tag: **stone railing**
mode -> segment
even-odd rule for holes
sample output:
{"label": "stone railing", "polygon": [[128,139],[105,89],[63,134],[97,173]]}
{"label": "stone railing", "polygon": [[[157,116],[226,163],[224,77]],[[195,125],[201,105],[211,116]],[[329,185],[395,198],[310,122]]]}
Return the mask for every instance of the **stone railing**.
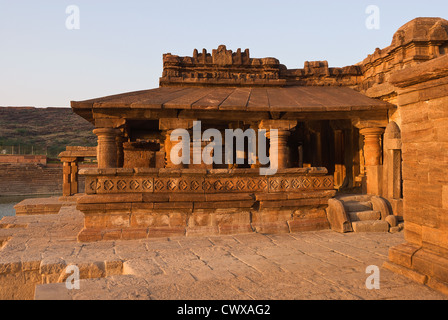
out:
{"label": "stone railing", "polygon": [[216,169],[212,170],[200,169],[182,169],[178,170],[168,169],[125,169],[81,169],[80,174],[86,176],[86,194],[133,193],[224,193],[242,192],[259,193],[292,192],[320,190],[333,190],[333,177],[326,175],[328,171],[324,168],[281,169],[273,176],[259,176],[259,169]]}
{"label": "stone railing", "polygon": [[215,170],[197,169],[88,169],[79,171],[86,178],[86,195],[79,198],[77,208],[85,214],[85,227],[78,237],[79,241],[88,241],[202,235],[230,234],[255,232],[266,233],[292,232],[316,230],[330,228],[325,211],[328,204],[328,200],[334,196],[333,177],[328,175],[326,168],[281,169],[273,176],[259,176],[259,169],[219,169]]}

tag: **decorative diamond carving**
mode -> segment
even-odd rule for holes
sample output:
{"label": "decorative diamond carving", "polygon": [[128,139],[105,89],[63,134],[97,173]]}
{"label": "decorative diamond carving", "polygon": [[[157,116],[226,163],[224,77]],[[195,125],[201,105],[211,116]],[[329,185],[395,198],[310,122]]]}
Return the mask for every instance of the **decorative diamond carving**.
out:
{"label": "decorative diamond carving", "polygon": [[291,187],[294,189],[300,189],[301,187],[301,181],[298,179],[293,179],[291,182]]}
{"label": "decorative diamond carving", "polygon": [[312,182],[313,187],[315,188],[319,188],[321,185],[322,181],[318,178],[314,178]]}
{"label": "decorative diamond carving", "polygon": [[190,188],[192,191],[195,191],[199,189],[200,185],[196,180],[192,180],[194,181],[191,181]]}
{"label": "decorative diamond carving", "polygon": [[255,190],[257,187],[257,183],[252,179],[250,179],[247,183],[247,188],[250,190]]}
{"label": "decorative diamond carving", "polygon": [[238,180],[236,186],[238,190],[241,190],[245,189],[246,185],[244,181],[242,180]]}
{"label": "decorative diamond carving", "polygon": [[264,179],[260,179],[258,183],[258,188],[261,190],[265,190],[267,186],[267,183]]}
{"label": "decorative diamond carving", "polygon": [[167,189],[171,191],[174,191],[176,188],[177,187],[176,182],[175,180],[169,180],[167,183]]}
{"label": "decorative diamond carving", "polygon": [[229,180],[228,179],[225,183],[225,189],[228,190],[232,190],[234,188],[234,184],[233,181]]}
{"label": "decorative diamond carving", "polygon": [[113,189],[114,185],[114,183],[110,180],[105,180],[104,183],[104,189],[107,191],[111,191]]}
{"label": "decorative diamond carving", "polygon": [[283,189],[287,189],[289,186],[289,181],[285,179],[282,179],[280,182],[280,188]]}
{"label": "decorative diamond carving", "polygon": [[98,190],[97,179],[95,179],[91,181],[89,185],[90,190],[94,191],[97,190]]}
{"label": "decorative diamond carving", "polygon": [[311,179],[305,178],[302,180],[302,184],[305,189],[306,189],[310,188],[311,184],[312,184],[310,180]]}
{"label": "decorative diamond carving", "polygon": [[142,185],[144,190],[151,190],[152,188],[152,180],[143,180]]}
{"label": "decorative diamond carving", "polygon": [[154,187],[155,191],[160,191],[164,189],[165,187],[164,183],[161,180],[157,179],[156,181],[155,179]]}
{"label": "decorative diamond carving", "polygon": [[202,185],[202,189],[205,191],[206,191],[210,190],[211,186],[210,182],[208,181],[204,181]]}
{"label": "decorative diamond carving", "polygon": [[123,180],[119,180],[117,183],[117,190],[125,190],[127,186],[126,182]]}
{"label": "decorative diamond carving", "polygon": [[215,181],[213,185],[215,190],[221,190],[223,189],[223,185],[221,181],[220,180],[216,180],[218,181]]}
{"label": "decorative diamond carving", "polygon": [[186,190],[187,190],[189,185],[188,184],[185,180],[181,180],[179,183],[179,190],[185,191]]}
{"label": "decorative diamond carving", "polygon": [[274,179],[271,179],[270,182],[270,188],[273,189],[278,189],[279,185],[278,181]]}
{"label": "decorative diamond carving", "polygon": [[137,190],[141,187],[140,186],[139,182],[135,180],[131,180],[131,182],[129,184],[131,190]]}
{"label": "decorative diamond carving", "polygon": [[327,177],[328,178],[324,178],[323,182],[323,186],[326,188],[328,188],[333,187],[333,183],[332,179]]}

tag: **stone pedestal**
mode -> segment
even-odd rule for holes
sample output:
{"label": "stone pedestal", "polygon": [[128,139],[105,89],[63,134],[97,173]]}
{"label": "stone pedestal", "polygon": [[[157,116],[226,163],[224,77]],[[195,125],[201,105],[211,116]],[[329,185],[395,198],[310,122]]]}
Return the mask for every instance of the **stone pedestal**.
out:
{"label": "stone pedestal", "polygon": [[97,156],[98,162],[98,168],[116,168],[118,162],[117,137],[121,132],[120,130],[113,128],[100,128],[95,130],[92,132],[98,136],[98,146],[97,150],[98,154]]}
{"label": "stone pedestal", "polygon": [[367,180],[367,193],[375,195],[381,195],[382,175],[382,147],[381,143],[382,139],[382,135],[384,132],[384,128],[365,128],[360,130],[360,134],[364,136],[364,155],[366,172]]}

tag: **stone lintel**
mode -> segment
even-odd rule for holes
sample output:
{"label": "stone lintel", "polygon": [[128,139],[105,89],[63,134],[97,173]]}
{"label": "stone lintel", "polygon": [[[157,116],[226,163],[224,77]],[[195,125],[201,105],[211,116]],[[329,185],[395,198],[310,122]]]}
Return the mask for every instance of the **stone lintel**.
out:
{"label": "stone lintel", "polygon": [[159,130],[166,131],[178,129],[191,129],[193,126],[193,122],[196,120],[190,119],[169,118],[164,118],[159,120]]}
{"label": "stone lintel", "polygon": [[353,119],[352,122],[353,126],[361,130],[363,129],[374,128],[386,128],[389,122],[386,115],[384,118],[385,119],[369,120]]}

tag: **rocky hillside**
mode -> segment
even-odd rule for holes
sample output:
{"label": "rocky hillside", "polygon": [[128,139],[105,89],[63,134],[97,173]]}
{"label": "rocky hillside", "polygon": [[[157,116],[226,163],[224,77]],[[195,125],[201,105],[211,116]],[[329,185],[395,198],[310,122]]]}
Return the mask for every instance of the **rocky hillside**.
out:
{"label": "rocky hillside", "polygon": [[93,125],[72,112],[71,108],[44,108],[22,107],[0,107],[0,153],[16,153],[27,154],[46,154],[50,157],[55,158],[67,145],[76,146],[96,146],[96,136],[92,133]]}

